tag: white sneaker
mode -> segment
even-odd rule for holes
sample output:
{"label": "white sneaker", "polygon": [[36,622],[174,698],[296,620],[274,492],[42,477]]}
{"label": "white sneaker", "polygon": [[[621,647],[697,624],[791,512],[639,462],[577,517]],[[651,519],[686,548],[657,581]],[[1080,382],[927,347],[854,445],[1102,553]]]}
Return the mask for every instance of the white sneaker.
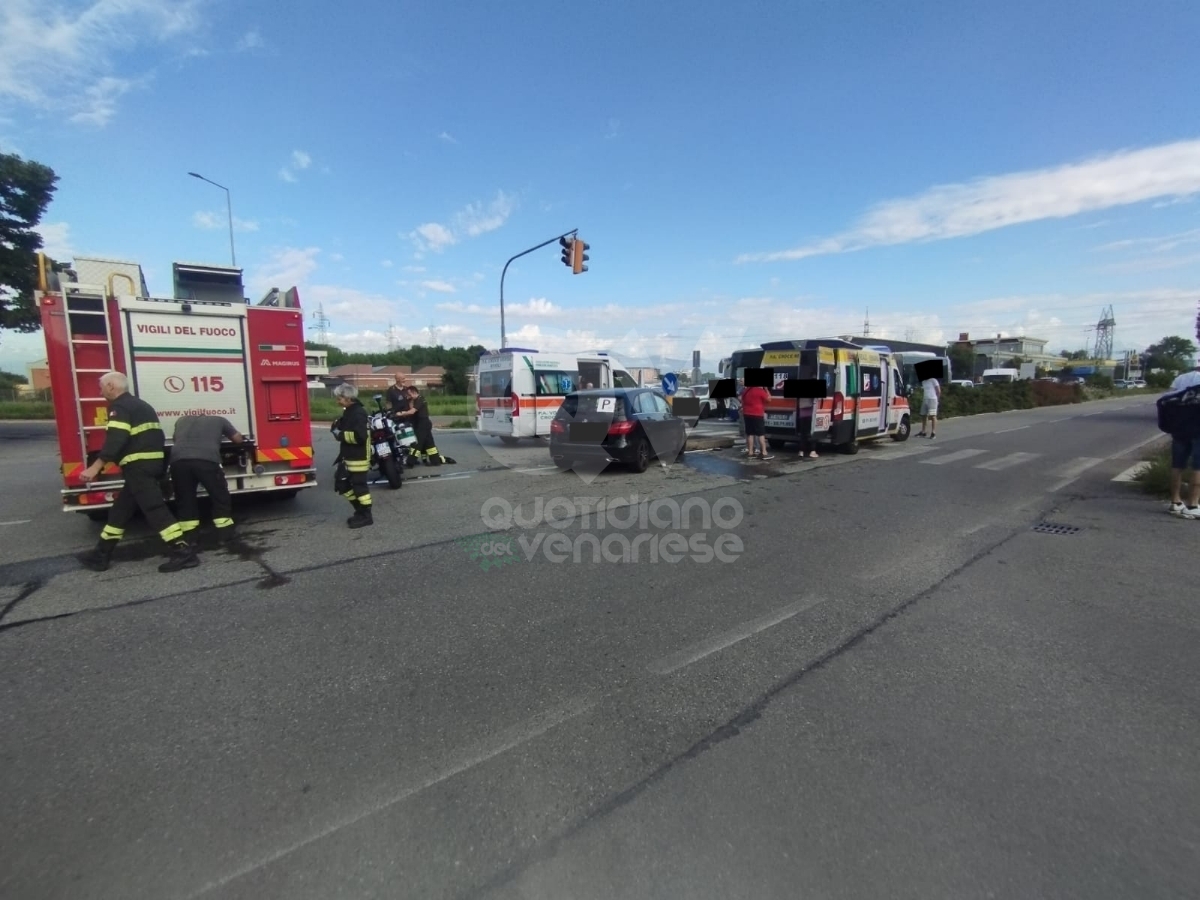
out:
{"label": "white sneaker", "polygon": [[1182,502],[1175,503],[1174,502],[1169,505],[1168,511],[1171,515],[1180,516],[1186,508]]}
{"label": "white sneaker", "polygon": [[1180,514],[1183,518],[1200,520],[1200,506],[1185,508]]}

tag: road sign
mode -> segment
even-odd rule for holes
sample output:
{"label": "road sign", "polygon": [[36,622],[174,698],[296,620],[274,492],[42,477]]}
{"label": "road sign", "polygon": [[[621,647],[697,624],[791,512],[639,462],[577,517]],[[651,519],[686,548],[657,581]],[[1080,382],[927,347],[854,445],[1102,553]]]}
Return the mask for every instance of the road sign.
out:
{"label": "road sign", "polygon": [[673,373],[667,373],[662,376],[662,386],[664,393],[668,396],[673,395],[677,390],[679,385],[677,376]]}

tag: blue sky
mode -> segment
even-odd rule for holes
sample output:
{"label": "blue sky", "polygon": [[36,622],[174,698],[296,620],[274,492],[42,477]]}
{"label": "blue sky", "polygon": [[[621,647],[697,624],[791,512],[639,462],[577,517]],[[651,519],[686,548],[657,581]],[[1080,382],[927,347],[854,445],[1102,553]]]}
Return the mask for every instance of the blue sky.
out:
{"label": "blue sky", "polygon": [[[860,331],[867,308],[874,337],[921,340],[1022,333],[1051,340],[1049,350],[1082,348],[1104,305],[1115,307],[1117,348],[1140,347],[1169,333],[1192,336],[1200,286],[1200,55],[1200,5],[1187,2],[988,3],[612,2],[602,4],[417,2],[288,3],[223,0],[7,0],[0,14],[0,147],[52,165],[62,179],[42,231],[53,254],[112,255],[142,263],[153,293],[168,295],[173,260],[229,262],[224,192],[187,176],[193,170],[231,188],[237,256],[255,299],[272,286],[298,285],[309,313],[323,307],[334,343],[357,350],[418,343],[499,345],[499,275],[507,257],[574,227],[591,246],[588,273],[573,277],[550,246],[511,265],[505,287],[508,343],[555,351],[607,347],[636,356],[684,358],[700,348],[708,369],[732,349],[764,340]],[[40,354],[40,336],[2,336],[0,367],[14,369]]]}

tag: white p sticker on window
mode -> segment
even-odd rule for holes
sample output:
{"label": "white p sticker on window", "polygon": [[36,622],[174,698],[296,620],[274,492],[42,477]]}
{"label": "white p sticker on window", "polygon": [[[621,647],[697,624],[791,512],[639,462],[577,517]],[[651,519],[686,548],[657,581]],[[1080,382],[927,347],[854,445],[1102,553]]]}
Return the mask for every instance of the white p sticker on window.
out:
{"label": "white p sticker on window", "polygon": [[602,412],[611,412],[615,411],[615,398],[609,397],[602,397],[597,399],[597,411]]}

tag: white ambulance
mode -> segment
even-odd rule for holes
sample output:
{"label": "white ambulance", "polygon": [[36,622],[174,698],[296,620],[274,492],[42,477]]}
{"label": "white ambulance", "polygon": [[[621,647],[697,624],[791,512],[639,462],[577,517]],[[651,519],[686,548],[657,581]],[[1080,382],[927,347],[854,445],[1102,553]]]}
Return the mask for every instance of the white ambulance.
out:
{"label": "white ambulance", "polygon": [[478,366],[477,399],[477,430],[480,434],[497,437],[507,444],[523,438],[549,437],[550,425],[566,394],[590,388],[609,388],[614,386],[614,375],[618,378],[625,373],[615,370],[607,354],[583,355],[542,353],[533,349],[512,347],[482,353]]}

